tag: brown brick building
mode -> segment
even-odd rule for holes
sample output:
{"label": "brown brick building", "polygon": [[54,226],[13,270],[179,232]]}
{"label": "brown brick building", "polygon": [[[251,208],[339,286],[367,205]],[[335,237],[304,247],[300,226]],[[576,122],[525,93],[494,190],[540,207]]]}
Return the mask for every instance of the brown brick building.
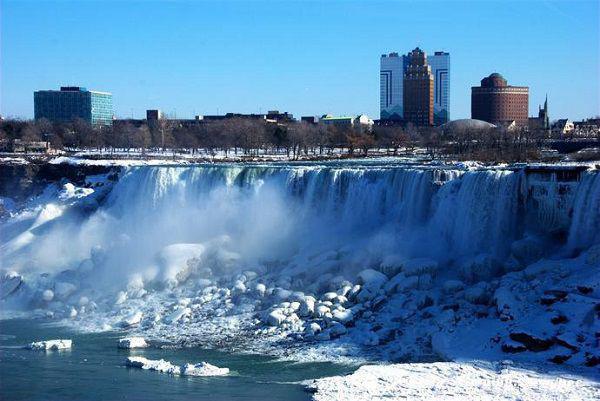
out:
{"label": "brown brick building", "polygon": [[471,118],[486,121],[493,124],[505,124],[515,121],[517,125],[527,125],[528,121],[528,110],[529,88],[525,87],[509,86],[503,76],[497,73],[494,73],[489,76],[481,80],[481,86],[476,87],[472,87],[471,112]]}
{"label": "brown brick building", "polygon": [[434,78],[430,67],[427,63],[426,53],[417,47],[408,54],[408,65],[404,74],[403,89],[404,121],[413,123],[418,126],[432,126],[434,123]]}

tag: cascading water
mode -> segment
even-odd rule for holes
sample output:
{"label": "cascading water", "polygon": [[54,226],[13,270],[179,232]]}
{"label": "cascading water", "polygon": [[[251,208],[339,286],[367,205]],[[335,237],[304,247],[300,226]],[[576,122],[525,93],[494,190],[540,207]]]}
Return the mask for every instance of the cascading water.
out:
{"label": "cascading water", "polygon": [[[500,258],[506,257],[512,242],[524,233],[523,173],[506,170],[463,171],[454,169],[363,167],[219,166],[214,167],[138,167],[125,172],[102,205],[93,213],[62,216],[46,225],[35,223],[27,233],[28,241],[11,239],[2,244],[4,267],[19,269],[56,269],[74,268],[95,246],[109,250],[110,263],[117,275],[142,270],[164,246],[175,243],[200,243],[219,237],[227,236],[227,247],[240,254],[244,263],[255,264],[262,260],[289,260],[302,251],[344,249],[353,256],[346,262],[377,264],[386,254],[393,253],[408,257],[432,256],[443,262],[488,252]],[[573,221],[569,237],[569,246],[588,246],[597,240],[600,223],[600,188],[598,174],[591,172],[583,175],[573,207]]]}

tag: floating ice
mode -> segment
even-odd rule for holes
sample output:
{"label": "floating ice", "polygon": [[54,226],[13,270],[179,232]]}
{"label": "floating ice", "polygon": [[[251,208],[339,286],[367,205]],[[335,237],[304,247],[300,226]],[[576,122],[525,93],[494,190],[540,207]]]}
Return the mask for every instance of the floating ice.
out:
{"label": "floating ice", "polygon": [[53,350],[70,349],[72,346],[72,340],[64,339],[59,339],[55,340],[49,340],[30,343],[27,347],[28,349],[37,350]]}
{"label": "floating ice", "polygon": [[148,344],[143,337],[127,337],[118,340],[118,348],[127,349],[141,348],[145,348],[148,347]]}
{"label": "floating ice", "polygon": [[221,376],[229,374],[229,368],[220,368],[206,362],[202,362],[198,364],[186,364],[179,366],[174,365],[171,363],[162,359],[158,360],[152,360],[142,357],[128,357],[126,361],[126,366],[144,369],[145,370],[151,370],[174,375],[191,376]]}

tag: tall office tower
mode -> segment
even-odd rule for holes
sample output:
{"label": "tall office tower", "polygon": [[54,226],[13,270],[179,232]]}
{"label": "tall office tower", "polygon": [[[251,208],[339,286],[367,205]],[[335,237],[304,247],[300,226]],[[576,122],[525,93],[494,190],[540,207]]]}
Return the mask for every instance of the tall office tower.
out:
{"label": "tall office tower", "polygon": [[398,121],[403,119],[403,81],[407,58],[405,55],[399,56],[398,53],[391,53],[388,55],[382,55],[380,61],[380,119],[385,120],[393,120]]}
{"label": "tall office tower", "polygon": [[446,52],[436,51],[434,54],[427,57],[427,61],[431,68],[432,73],[434,77],[434,125],[438,126],[444,124],[450,120],[450,64],[450,54]]}
{"label": "tall office tower", "polygon": [[407,55],[408,63],[404,76],[403,89],[403,97],[404,119],[406,122],[410,122],[418,126],[432,126],[434,122],[434,80],[431,68],[428,64],[426,53],[417,47]]}
{"label": "tall office tower", "polygon": [[93,91],[89,91],[85,88],[79,87],[61,87],[59,91],[55,90],[43,90],[34,92],[34,111],[35,119],[45,118],[54,122],[70,122],[77,118],[81,118],[91,124],[96,125],[112,125],[113,115],[112,94],[104,92]]}
{"label": "tall office tower", "polygon": [[506,79],[498,73],[494,73],[481,80],[481,85],[477,87],[472,87],[471,114],[472,118],[482,120],[494,124],[508,124],[514,121],[518,125],[526,125],[528,122],[528,110],[529,88],[525,87],[509,86]]}

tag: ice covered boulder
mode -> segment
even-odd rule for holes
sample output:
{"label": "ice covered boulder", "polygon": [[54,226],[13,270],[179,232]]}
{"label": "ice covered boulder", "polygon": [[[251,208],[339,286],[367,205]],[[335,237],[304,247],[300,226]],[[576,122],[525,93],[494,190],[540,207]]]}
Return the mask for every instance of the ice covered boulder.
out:
{"label": "ice covered boulder", "polygon": [[511,253],[520,263],[524,265],[528,265],[538,260],[544,256],[545,251],[545,247],[544,243],[540,240],[534,237],[527,237],[516,241],[511,244]]}
{"label": "ice covered boulder", "polygon": [[307,334],[314,335],[320,332],[321,332],[322,328],[321,327],[318,323],[314,322],[311,322],[307,327],[306,325],[305,331]]}
{"label": "ice covered boulder", "polygon": [[33,350],[53,350],[70,349],[72,346],[72,340],[64,339],[58,339],[54,340],[49,340],[30,343],[26,348]]}
{"label": "ice covered boulder", "polygon": [[402,270],[405,276],[418,276],[424,274],[429,274],[434,276],[438,269],[438,265],[437,261],[427,258],[416,258],[405,262]]}
{"label": "ice covered boulder", "polygon": [[326,305],[322,304],[317,305],[314,312],[314,316],[320,318],[324,317],[326,314],[331,312],[330,308]]}
{"label": "ice covered boulder", "polygon": [[0,299],[3,299],[14,293],[22,284],[22,276],[15,272],[11,271],[4,274],[0,279]]}
{"label": "ice covered boulder", "polygon": [[124,318],[121,322],[121,326],[126,328],[138,325],[141,321],[143,316],[143,314],[141,311],[137,311],[130,314]]}
{"label": "ice covered boulder", "polygon": [[385,285],[388,280],[387,276],[382,273],[372,269],[365,269],[358,274],[358,277],[361,284],[361,288],[359,293],[357,294],[356,299],[359,302],[364,302],[375,297],[381,288]]}
{"label": "ice covered boulder", "polygon": [[278,326],[282,324],[286,319],[286,315],[284,313],[281,309],[276,309],[272,311],[267,315],[267,323],[272,326]]}
{"label": "ice covered boulder", "polygon": [[254,288],[255,293],[259,296],[262,297],[264,297],[266,292],[266,288],[265,284],[261,283],[257,283]]}
{"label": "ice covered boulder", "polygon": [[148,344],[143,337],[125,337],[127,338],[122,338],[118,340],[118,348],[125,349],[144,348],[148,347]]}
{"label": "ice covered boulder", "polygon": [[298,314],[303,317],[310,316],[314,313],[315,309],[315,303],[316,301],[314,297],[310,296],[305,296],[300,302],[300,306],[298,310]]}
{"label": "ice covered boulder", "polygon": [[354,317],[351,309],[337,309],[332,311],[332,315],[333,319],[345,325],[346,325],[353,321]]}
{"label": "ice covered boulder", "polygon": [[233,287],[232,292],[235,295],[240,295],[246,292],[246,286],[244,283],[244,282],[238,280],[238,281],[235,282]]}
{"label": "ice covered boulder", "polygon": [[503,270],[502,264],[492,256],[488,254],[480,254],[473,258],[463,261],[459,269],[460,275],[466,282],[473,283],[481,281],[489,281],[501,274]]}
{"label": "ice covered boulder", "polygon": [[324,294],[323,293],[322,300],[330,301],[333,301],[338,296],[337,292],[328,292]]}

